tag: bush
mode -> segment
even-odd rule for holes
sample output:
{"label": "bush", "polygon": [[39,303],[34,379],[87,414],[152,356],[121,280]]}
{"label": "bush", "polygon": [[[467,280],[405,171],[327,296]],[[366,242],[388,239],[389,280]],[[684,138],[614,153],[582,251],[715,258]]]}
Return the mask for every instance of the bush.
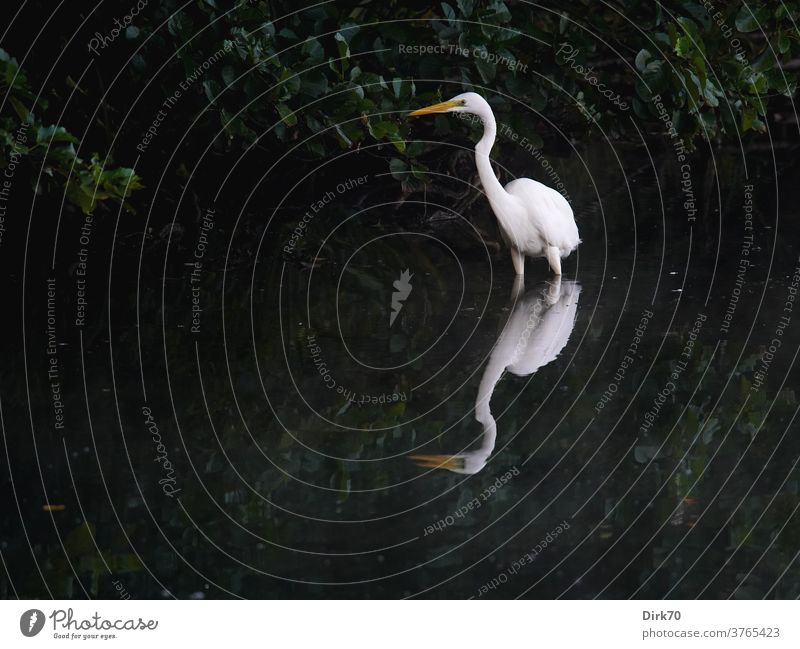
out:
{"label": "bush", "polygon": [[[179,13],[179,2],[167,0],[139,15],[124,37],[140,50],[123,72],[126,84],[136,88],[148,83],[167,96],[185,79],[202,69],[202,81],[181,99],[181,114],[199,117],[193,128],[215,141],[217,151],[239,151],[255,144],[278,156],[291,147],[296,160],[319,159],[353,147],[377,145],[388,169],[409,185],[423,181],[426,169],[419,157],[428,147],[410,143],[412,124],[404,118],[406,111],[468,89],[488,96],[501,121],[540,147],[546,117],[568,136],[582,141],[601,133],[617,139],[664,132],[669,126],[686,143],[736,141],[744,134],[764,132],[770,108],[796,92],[796,78],[785,67],[800,51],[795,21],[800,3],[746,3],[736,6],[682,0],[669,9],[660,4],[630,0],[599,6],[586,0],[569,3],[532,4],[500,1],[452,0],[436,5],[391,1],[336,2],[301,10],[287,0],[253,1],[225,8],[219,0],[203,0]],[[132,169],[112,166],[109,155],[82,160],[74,153],[74,139],[61,125],[45,126],[33,115],[48,109],[45,100],[34,98],[14,60],[3,53],[1,70],[18,119],[32,123],[37,140],[25,151],[36,165],[43,164],[48,188],[68,182],[67,197],[87,213],[108,199],[120,201],[142,185]],[[469,128],[463,123],[442,119],[431,120],[437,138]],[[13,143],[14,119],[2,120],[3,153],[7,162]],[[145,132],[149,123],[134,119],[126,128]],[[174,56],[180,64],[161,67]]]}

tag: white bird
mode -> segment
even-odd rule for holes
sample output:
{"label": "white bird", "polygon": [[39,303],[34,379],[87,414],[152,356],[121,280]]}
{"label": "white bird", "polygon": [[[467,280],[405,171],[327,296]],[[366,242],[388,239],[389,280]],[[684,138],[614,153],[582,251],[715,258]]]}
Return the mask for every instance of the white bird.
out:
{"label": "white bird", "polygon": [[474,474],[483,469],[495,447],[497,432],[496,422],[490,410],[490,401],[497,384],[506,371],[520,377],[528,376],[555,359],[566,346],[575,325],[579,295],[582,289],[579,284],[556,277],[553,282],[541,284],[518,301],[491,353],[480,383],[475,404],[475,418],[484,428],[480,447],[476,450],[463,452],[453,455],[433,454],[408,456],[420,466],[427,468],[439,468],[462,474]]}
{"label": "white bird", "polygon": [[511,250],[512,261],[517,275],[524,275],[525,257],[545,257],[556,276],[561,274],[561,258],[569,255],[581,242],[572,210],[567,200],[557,191],[537,181],[527,178],[520,178],[512,181],[503,187],[493,171],[489,156],[496,137],[496,121],[489,105],[484,98],[473,92],[466,92],[446,101],[411,112],[410,116],[450,112],[463,112],[476,115],[483,121],[484,134],[475,147],[477,168],[485,193],[498,220],[502,234]]}

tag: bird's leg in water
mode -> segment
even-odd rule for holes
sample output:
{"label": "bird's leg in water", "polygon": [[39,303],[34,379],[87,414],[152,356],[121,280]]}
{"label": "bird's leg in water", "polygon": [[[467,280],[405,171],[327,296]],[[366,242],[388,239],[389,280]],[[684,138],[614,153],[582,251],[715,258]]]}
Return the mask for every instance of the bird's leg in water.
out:
{"label": "bird's leg in water", "polygon": [[555,274],[561,276],[560,252],[558,248],[554,246],[548,246],[546,249],[546,257],[549,264]]}
{"label": "bird's leg in water", "polygon": [[524,270],[525,254],[513,247],[511,247],[511,251],[512,261],[517,275],[520,276],[524,275]]}
{"label": "bird's leg in water", "polygon": [[522,293],[524,286],[524,276],[520,274],[516,275],[512,286],[511,297],[511,302],[515,303]]}
{"label": "bird's leg in water", "polygon": [[559,299],[561,295],[561,275],[557,275],[549,285],[545,295],[545,300],[548,306],[553,306]]}

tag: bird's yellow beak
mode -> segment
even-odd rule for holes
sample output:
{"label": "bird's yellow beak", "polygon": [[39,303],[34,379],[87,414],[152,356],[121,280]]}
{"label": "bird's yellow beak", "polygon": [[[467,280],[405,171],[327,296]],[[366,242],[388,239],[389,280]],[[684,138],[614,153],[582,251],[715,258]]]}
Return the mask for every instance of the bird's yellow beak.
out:
{"label": "bird's yellow beak", "polygon": [[411,112],[408,116],[420,116],[429,114],[446,112],[446,111],[459,105],[459,102],[454,100],[449,100],[447,101],[428,106]]}
{"label": "bird's yellow beak", "polygon": [[407,456],[419,466],[425,468],[435,468],[451,470],[459,470],[464,468],[464,463],[463,458],[457,456],[443,455],[437,455],[415,455]]}

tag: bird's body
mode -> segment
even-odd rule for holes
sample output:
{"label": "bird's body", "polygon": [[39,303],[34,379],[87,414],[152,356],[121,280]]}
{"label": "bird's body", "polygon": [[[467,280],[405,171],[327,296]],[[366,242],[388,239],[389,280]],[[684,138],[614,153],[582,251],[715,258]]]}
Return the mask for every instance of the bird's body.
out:
{"label": "bird's body", "polygon": [[480,117],[484,126],[484,134],[476,146],[476,164],[484,191],[497,218],[503,236],[511,250],[512,261],[517,275],[524,275],[524,257],[545,257],[556,275],[561,275],[560,259],[569,255],[581,243],[571,206],[560,193],[535,180],[524,178],[516,179],[503,187],[491,167],[490,154],[496,135],[496,121],[489,105],[481,96],[475,93],[464,93],[448,101],[415,111],[410,115],[420,115],[443,112],[468,112]]}
{"label": "bird's body", "polygon": [[[505,187],[506,192],[520,201],[523,207],[520,217],[513,211],[507,215],[499,216],[502,212],[495,208],[503,238],[511,249],[513,258],[517,251],[528,257],[546,257],[556,274],[560,274],[560,259],[568,256],[580,242],[579,236],[571,208],[565,198],[558,192],[537,181],[525,177],[510,182]],[[517,269],[519,275],[523,274],[523,269]]]}

